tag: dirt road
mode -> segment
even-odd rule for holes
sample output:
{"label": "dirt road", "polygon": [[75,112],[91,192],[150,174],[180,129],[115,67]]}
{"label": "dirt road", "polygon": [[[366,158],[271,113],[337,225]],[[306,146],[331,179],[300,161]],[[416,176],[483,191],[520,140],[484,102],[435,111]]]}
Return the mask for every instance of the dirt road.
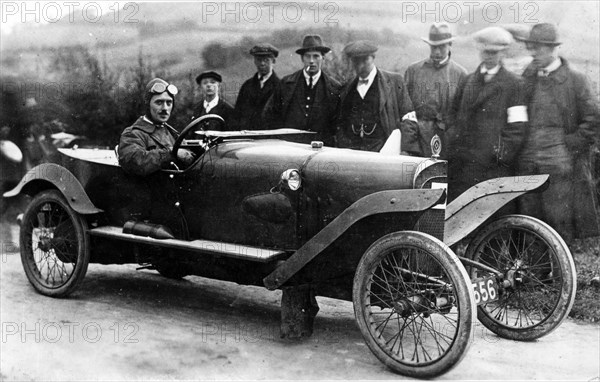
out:
{"label": "dirt road", "polygon": [[[232,380],[243,379],[406,379],[387,370],[368,350],[354,321],[351,303],[323,298],[318,298],[321,309],[316,319],[314,336],[302,342],[290,342],[279,338],[279,311],[280,293],[195,277],[174,281],[163,278],[154,271],[136,271],[134,265],[118,266],[91,265],[81,289],[68,299],[53,299],[36,294],[25,278],[15,246],[18,231],[16,227],[3,225],[0,285],[0,380],[128,380],[173,379]],[[438,379],[451,380],[598,380],[600,372],[600,325],[580,325],[569,320],[551,334],[533,343],[521,343],[500,339],[478,325],[468,356],[455,368]]]}

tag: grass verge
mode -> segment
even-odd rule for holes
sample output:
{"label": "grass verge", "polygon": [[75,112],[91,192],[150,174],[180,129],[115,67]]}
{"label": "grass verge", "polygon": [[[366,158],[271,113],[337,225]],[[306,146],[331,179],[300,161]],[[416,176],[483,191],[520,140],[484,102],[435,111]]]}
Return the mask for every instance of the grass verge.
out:
{"label": "grass verge", "polygon": [[596,323],[600,322],[600,237],[594,237],[575,241],[570,247],[574,260],[577,273],[577,292],[574,305],[569,315],[570,317],[587,322],[592,322]]}

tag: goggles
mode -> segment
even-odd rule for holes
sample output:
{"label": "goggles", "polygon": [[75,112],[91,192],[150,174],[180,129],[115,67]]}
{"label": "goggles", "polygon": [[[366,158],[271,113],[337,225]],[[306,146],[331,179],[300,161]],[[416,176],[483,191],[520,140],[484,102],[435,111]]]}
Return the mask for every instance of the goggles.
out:
{"label": "goggles", "polygon": [[154,93],[155,94],[160,94],[166,91],[172,95],[174,96],[174,95],[178,94],[178,89],[175,85],[171,84],[165,85],[164,83],[158,82],[151,87],[150,92]]}

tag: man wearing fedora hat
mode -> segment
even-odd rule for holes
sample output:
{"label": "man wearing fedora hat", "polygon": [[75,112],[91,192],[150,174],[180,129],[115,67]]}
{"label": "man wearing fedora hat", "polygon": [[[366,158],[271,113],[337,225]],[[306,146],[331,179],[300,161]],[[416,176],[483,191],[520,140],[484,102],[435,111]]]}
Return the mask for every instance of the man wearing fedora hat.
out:
{"label": "man wearing fedora hat", "polygon": [[303,65],[303,69],[282,78],[280,86],[276,88],[265,113],[268,114],[271,128],[293,128],[312,131],[317,133],[309,139],[322,141],[327,145],[333,145],[333,140],[335,121],[339,105],[339,92],[340,84],[321,70],[325,56],[331,49],[323,44],[321,37],[317,35],[308,35],[304,37],[302,47],[295,51],[301,58]]}
{"label": "man wearing fedora hat", "polygon": [[433,136],[438,135],[442,141],[442,150],[440,155],[442,159],[446,159],[447,149],[447,143],[445,135],[452,103],[459,84],[467,74],[466,69],[451,59],[451,49],[453,36],[447,23],[436,23],[431,26],[428,38],[421,38],[430,46],[430,54],[429,58],[411,64],[405,72],[405,79],[408,91],[416,113],[419,128],[418,141],[423,156],[432,156],[430,143]]}
{"label": "man wearing fedora hat", "polygon": [[[512,35],[505,29],[493,26],[481,30],[474,35],[482,62],[473,73],[469,74],[460,84],[455,97],[452,113],[448,141],[449,179],[448,190],[450,199],[454,199],[472,186],[488,179],[515,175],[515,158],[521,147],[526,131],[527,115],[523,93],[523,84],[521,79],[504,68],[502,62],[504,52],[512,42]],[[516,207],[511,205],[505,208],[503,212],[511,212]]]}
{"label": "man wearing fedora hat", "polygon": [[532,54],[533,60],[523,73],[527,86],[526,98],[530,123],[529,133],[522,153],[519,158],[519,173],[524,174],[550,174],[549,188],[539,196],[526,195],[519,199],[522,213],[537,217],[547,222],[554,228],[568,241],[575,237],[600,236],[600,221],[597,198],[591,172],[590,155],[590,148],[600,136],[600,127],[597,103],[591,93],[587,79],[583,74],[574,70],[563,57],[559,57],[557,47],[561,44],[555,25],[542,23],[532,27],[528,37],[517,38],[526,43],[528,49]]}
{"label": "man wearing fedora hat", "polygon": [[[214,71],[206,71],[196,76],[196,81],[200,88],[202,96],[202,100],[198,103],[194,109],[192,120],[208,114],[215,114],[221,116],[225,122],[225,129],[231,129],[228,127],[231,122],[234,109],[230,104],[219,96],[220,85],[222,81],[222,76],[218,73]],[[207,129],[216,129],[220,126],[218,123],[208,125]]]}
{"label": "man wearing fedora hat", "polygon": [[254,58],[254,63],[257,69],[257,73],[251,78],[244,82],[239,92],[235,107],[235,129],[244,130],[253,130],[266,128],[263,118],[263,111],[267,102],[280,82],[273,69],[277,57],[279,53],[278,49],[272,45],[267,43],[262,43],[254,46],[249,52]]}
{"label": "man wearing fedora hat", "polygon": [[[381,151],[385,144],[387,151],[397,154],[401,152],[419,155],[420,151],[416,143],[417,125],[415,113],[406,87],[400,74],[383,71],[375,66],[375,54],[378,49],[372,42],[362,40],[349,43],[344,49],[344,53],[351,61],[357,76],[345,85],[341,93],[341,105],[336,137],[338,147],[348,148],[367,151]],[[396,140],[392,135],[394,131],[400,129],[400,140]]]}

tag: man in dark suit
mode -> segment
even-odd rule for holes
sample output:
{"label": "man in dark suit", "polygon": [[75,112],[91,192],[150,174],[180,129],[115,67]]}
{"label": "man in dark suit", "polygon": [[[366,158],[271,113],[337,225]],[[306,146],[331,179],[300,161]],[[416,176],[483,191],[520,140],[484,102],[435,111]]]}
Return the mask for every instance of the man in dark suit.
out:
{"label": "man in dark suit", "polygon": [[[482,62],[473,73],[469,74],[460,84],[455,99],[452,115],[452,126],[449,132],[451,136],[448,153],[449,159],[449,198],[454,199],[473,185],[489,179],[515,175],[515,159],[521,148],[526,135],[527,111],[524,98],[523,82],[520,78],[506,70],[502,64],[504,52],[512,42],[512,35],[501,27],[487,27],[474,35]],[[505,212],[512,212],[512,207],[505,209]]]}
{"label": "man in dark suit", "polygon": [[[222,80],[221,75],[213,71],[206,71],[197,76],[196,81],[200,87],[203,100],[195,106],[192,120],[208,114],[215,114],[221,116],[225,122],[224,130],[229,130],[234,108],[226,101],[219,97],[219,91]],[[204,128],[208,130],[220,129],[221,124],[216,123],[212,123],[208,126]]]}
{"label": "man in dark suit", "polygon": [[280,80],[273,70],[274,65],[279,52],[277,48],[270,44],[266,43],[262,43],[255,46],[250,50],[250,54],[254,56],[254,63],[257,69],[257,73],[251,78],[244,82],[239,92],[235,107],[235,130],[255,130],[267,128],[263,118],[264,107],[278,85],[279,86]]}
{"label": "man in dark suit", "polygon": [[395,130],[399,129],[401,134],[395,133],[399,138],[392,143],[395,155],[401,152],[416,155],[420,154],[418,142],[418,129],[416,117],[407,89],[400,74],[388,72],[378,69],[375,65],[375,53],[378,47],[367,41],[357,41],[347,45],[344,49],[344,53],[349,57],[358,76],[347,83],[341,91],[341,109],[337,125],[337,147],[369,151],[380,151]]}
{"label": "man in dark suit", "polygon": [[267,112],[270,128],[293,128],[317,132],[314,136],[310,136],[307,140],[316,140],[323,141],[325,145],[333,145],[333,139],[336,116],[338,112],[340,84],[322,71],[322,67],[325,54],[329,52],[330,48],[323,45],[321,37],[317,35],[308,35],[304,37],[302,47],[295,52],[300,55],[304,68],[281,79],[281,85],[276,89],[267,107]]}

